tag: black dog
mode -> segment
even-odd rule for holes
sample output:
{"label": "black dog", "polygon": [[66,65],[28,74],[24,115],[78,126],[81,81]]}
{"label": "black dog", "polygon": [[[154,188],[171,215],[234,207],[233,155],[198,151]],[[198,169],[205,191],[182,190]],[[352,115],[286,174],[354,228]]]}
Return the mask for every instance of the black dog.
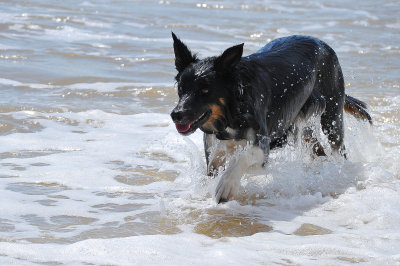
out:
{"label": "black dog", "polygon": [[[266,164],[270,149],[281,146],[286,142],[288,134],[293,133],[297,123],[321,115],[321,124],[323,131],[327,136],[332,149],[345,156],[343,120],[343,110],[363,119],[372,121],[366,110],[366,103],[346,95],[342,71],[335,53],[332,48],[322,41],[312,37],[302,36],[292,36],[274,40],[257,52],[242,58],[243,44],[229,48],[220,55],[199,60],[173,32],[175,63],[178,73],[176,79],[178,88],[179,102],[170,115],[179,133],[189,135],[199,128],[204,132],[204,143],[208,170],[208,174],[215,174],[220,166],[224,166],[227,153],[232,153],[235,146],[240,144],[244,147],[242,152],[231,159],[216,188],[215,197],[218,203],[231,199],[236,193],[240,185],[240,179],[247,169],[254,164]],[[314,152],[318,155],[326,155],[321,146],[308,129],[302,136],[312,143]]]}

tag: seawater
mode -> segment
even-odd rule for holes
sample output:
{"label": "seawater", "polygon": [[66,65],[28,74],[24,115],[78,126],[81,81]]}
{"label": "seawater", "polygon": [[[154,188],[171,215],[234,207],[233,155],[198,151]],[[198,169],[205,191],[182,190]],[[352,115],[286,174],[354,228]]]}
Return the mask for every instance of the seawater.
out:
{"label": "seawater", "polygon": [[[339,264],[358,263],[395,265],[400,263],[400,84],[399,80],[400,60],[400,4],[394,0],[353,2],[343,1],[204,1],[39,1],[1,1],[0,13],[0,263],[24,265],[41,264],[105,264],[118,265],[141,264],[238,264]],[[225,204],[217,205],[211,197],[218,179],[206,177],[201,133],[197,132],[189,137],[179,136],[168,114],[177,101],[171,30],[201,57],[217,55],[230,46],[245,42],[244,55],[253,53],[272,39],[293,34],[313,35],[329,43],[337,53],[344,72],[347,93],[368,103],[375,123],[372,127],[349,116],[345,117],[345,139],[349,160],[334,157],[312,159],[304,148],[291,146],[273,151],[266,172],[251,172],[243,178],[238,198]]]}

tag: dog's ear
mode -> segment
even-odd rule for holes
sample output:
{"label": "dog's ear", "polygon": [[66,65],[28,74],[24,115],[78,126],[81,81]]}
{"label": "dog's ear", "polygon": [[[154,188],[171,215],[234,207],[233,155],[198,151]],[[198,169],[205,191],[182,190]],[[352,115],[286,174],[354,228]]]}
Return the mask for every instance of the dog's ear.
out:
{"label": "dog's ear", "polygon": [[175,59],[175,64],[176,68],[179,73],[183,71],[186,67],[197,60],[197,59],[196,55],[193,55],[186,45],[179,39],[178,39],[176,35],[172,32],[172,37],[174,42],[173,47],[174,47]]}
{"label": "dog's ear", "polygon": [[216,59],[215,66],[218,70],[224,72],[224,71],[228,71],[238,64],[242,56],[244,43],[237,45],[229,48],[224,51],[223,54]]}

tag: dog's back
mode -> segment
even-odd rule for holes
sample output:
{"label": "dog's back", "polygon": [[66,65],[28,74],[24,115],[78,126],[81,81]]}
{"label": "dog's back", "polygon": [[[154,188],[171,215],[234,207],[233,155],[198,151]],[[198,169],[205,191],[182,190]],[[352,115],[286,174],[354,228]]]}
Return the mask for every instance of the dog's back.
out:
{"label": "dog's back", "polygon": [[[285,136],[289,127],[293,124],[300,114],[307,118],[313,115],[323,107],[325,111],[323,127],[328,128],[327,124],[335,121],[336,127],[341,127],[342,122],[338,116],[342,116],[339,110],[343,110],[344,94],[344,86],[342,72],[335,52],[324,42],[312,37],[304,36],[291,36],[272,41],[255,53],[243,58],[238,67],[238,72],[244,78],[241,82],[247,84],[243,90],[250,94],[251,103],[241,104],[256,106],[257,110],[256,115],[266,116],[266,119],[258,118],[259,122],[265,120],[265,126],[272,142],[278,141]],[[338,149],[342,147],[342,143],[339,139],[334,146]],[[336,116],[328,115],[328,113],[337,114]],[[339,133],[340,128],[334,130]]]}

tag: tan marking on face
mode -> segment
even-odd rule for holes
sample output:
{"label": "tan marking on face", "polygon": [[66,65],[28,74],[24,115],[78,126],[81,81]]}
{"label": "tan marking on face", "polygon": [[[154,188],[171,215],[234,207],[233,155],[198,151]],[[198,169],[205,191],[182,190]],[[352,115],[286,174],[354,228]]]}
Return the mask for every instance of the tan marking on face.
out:
{"label": "tan marking on face", "polygon": [[211,105],[211,107],[212,112],[210,118],[204,123],[203,127],[214,131],[215,129],[214,124],[213,126],[213,121],[221,117],[224,117],[224,115],[222,111],[220,106],[216,104]]}
{"label": "tan marking on face", "polygon": [[220,103],[223,105],[225,105],[225,99],[223,98],[219,98]]}
{"label": "tan marking on face", "polygon": [[220,106],[216,104],[211,105],[212,113],[208,121],[206,122],[212,121],[221,117],[222,115],[223,117],[223,114]]}

